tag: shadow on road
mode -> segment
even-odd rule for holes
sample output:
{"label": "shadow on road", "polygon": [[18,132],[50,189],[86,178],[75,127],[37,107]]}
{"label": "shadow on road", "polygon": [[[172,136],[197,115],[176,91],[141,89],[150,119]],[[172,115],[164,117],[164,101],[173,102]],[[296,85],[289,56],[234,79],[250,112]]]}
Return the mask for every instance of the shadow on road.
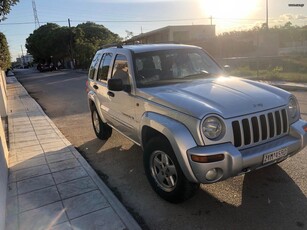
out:
{"label": "shadow on road", "polygon": [[277,165],[211,185],[203,185],[195,197],[181,204],[171,204],[159,198],[151,189],[146,179],[143,168],[141,148],[132,143],[128,148],[120,143],[107,143],[117,138],[111,138],[106,142],[94,139],[79,147],[88,161],[124,204],[134,215],[144,229],[244,229],[306,229],[307,205],[307,200],[304,194],[292,179],[281,167]]}

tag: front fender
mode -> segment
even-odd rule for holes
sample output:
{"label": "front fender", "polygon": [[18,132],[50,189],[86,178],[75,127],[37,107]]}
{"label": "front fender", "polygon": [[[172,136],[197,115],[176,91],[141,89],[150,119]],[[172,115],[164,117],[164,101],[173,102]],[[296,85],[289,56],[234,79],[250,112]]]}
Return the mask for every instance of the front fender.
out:
{"label": "front fender", "polygon": [[[140,127],[144,127],[147,126],[155,130],[163,135],[167,138],[171,145],[173,149],[182,170],[188,180],[192,182],[198,183],[198,182],[190,166],[189,159],[188,160],[187,150],[197,146],[197,145],[187,127],[175,120],[169,117],[164,116],[156,113],[148,112],[143,115],[141,122]],[[143,140],[142,143],[142,148],[143,146]],[[142,128],[139,130],[143,130]]]}
{"label": "front fender", "polygon": [[99,101],[95,92],[91,91],[89,91],[88,94],[88,105],[90,110],[92,109],[91,105],[91,101],[92,102],[97,110],[98,113],[102,121],[105,123],[107,122],[104,116],[101,111],[100,106],[101,106]]}

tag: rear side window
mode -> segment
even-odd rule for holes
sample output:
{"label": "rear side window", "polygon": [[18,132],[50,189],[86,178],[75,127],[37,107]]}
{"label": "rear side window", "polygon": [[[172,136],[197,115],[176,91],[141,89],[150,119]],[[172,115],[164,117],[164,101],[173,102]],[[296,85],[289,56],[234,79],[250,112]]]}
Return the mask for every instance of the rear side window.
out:
{"label": "rear side window", "polygon": [[94,79],[96,70],[97,70],[102,54],[101,52],[97,52],[94,57],[91,64],[89,71],[88,77],[91,79]]}
{"label": "rear side window", "polygon": [[112,58],[112,54],[110,53],[105,53],[103,56],[103,57],[98,69],[97,80],[102,81],[106,81],[108,76],[109,68],[110,70],[110,65]]}

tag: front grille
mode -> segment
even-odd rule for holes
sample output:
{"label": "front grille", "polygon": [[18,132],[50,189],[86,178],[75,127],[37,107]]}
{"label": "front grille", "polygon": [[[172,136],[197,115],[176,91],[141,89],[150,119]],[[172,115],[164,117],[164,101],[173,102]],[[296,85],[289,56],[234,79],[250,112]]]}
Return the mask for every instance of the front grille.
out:
{"label": "front grille", "polygon": [[288,121],[287,114],[285,109],[280,109],[282,110],[271,111],[267,113],[240,119],[232,122],[233,136],[233,142],[234,146],[239,148],[255,144],[275,138],[284,134],[288,132]]}

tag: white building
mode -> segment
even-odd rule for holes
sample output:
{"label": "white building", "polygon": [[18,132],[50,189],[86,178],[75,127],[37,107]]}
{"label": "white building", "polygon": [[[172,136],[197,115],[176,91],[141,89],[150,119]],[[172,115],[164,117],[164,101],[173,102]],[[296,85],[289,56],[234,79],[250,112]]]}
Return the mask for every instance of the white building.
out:
{"label": "white building", "polygon": [[34,60],[32,55],[31,54],[28,54],[24,55],[18,58],[16,58],[16,60],[19,64],[23,66],[29,64],[27,63],[32,63],[33,61]]}

